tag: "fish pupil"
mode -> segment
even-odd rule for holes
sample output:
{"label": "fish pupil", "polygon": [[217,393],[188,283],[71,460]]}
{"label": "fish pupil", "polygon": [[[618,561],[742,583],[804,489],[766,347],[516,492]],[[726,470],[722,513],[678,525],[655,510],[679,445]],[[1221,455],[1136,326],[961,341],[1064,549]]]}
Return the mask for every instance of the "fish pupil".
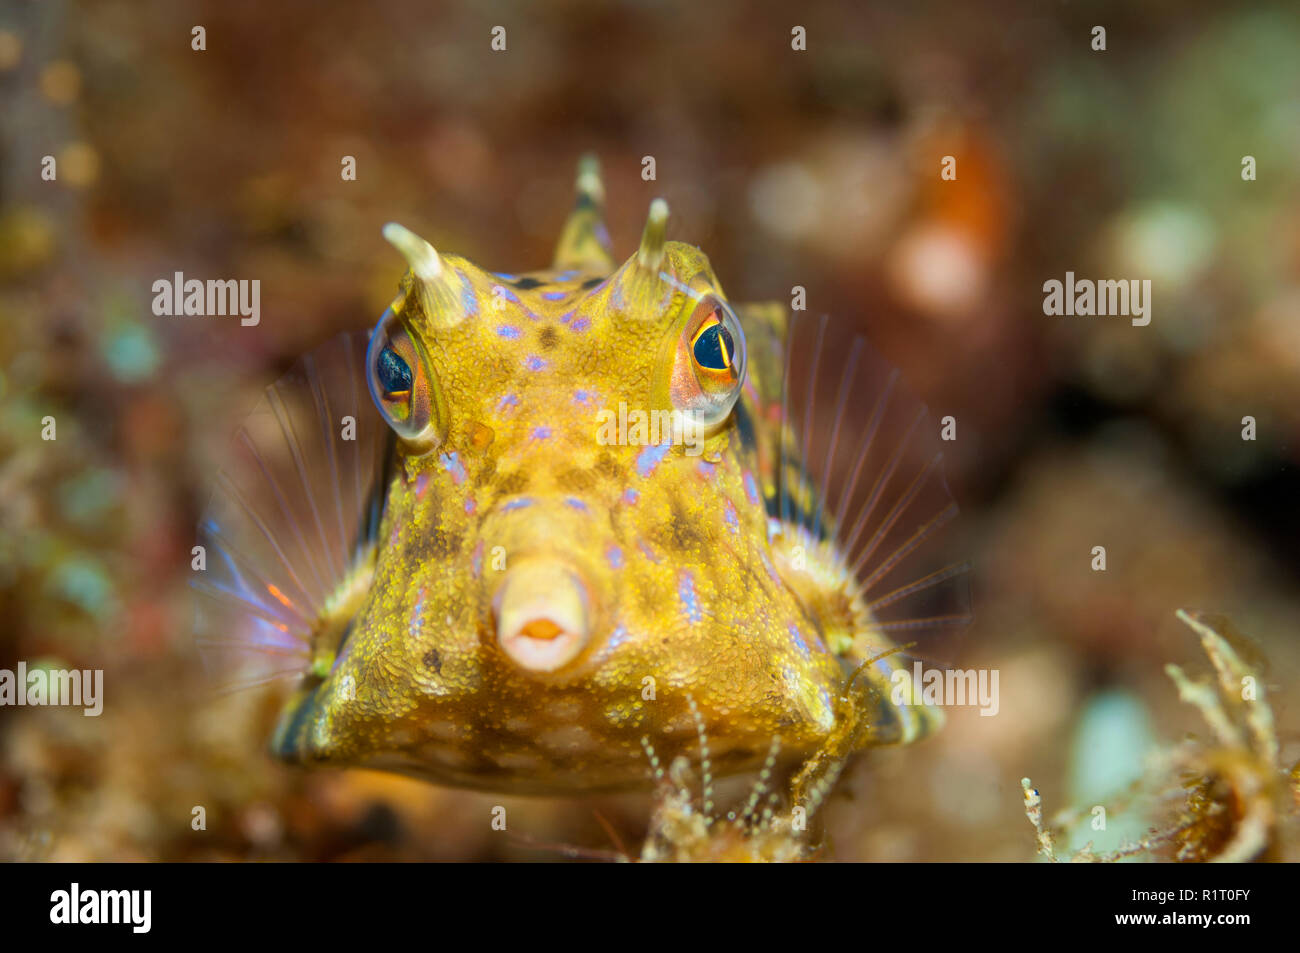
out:
{"label": "fish pupil", "polygon": [[390,346],[385,346],[380,353],[377,369],[379,380],[386,394],[391,395],[409,391],[412,385],[412,375],[410,367],[405,360],[394,351]]}
{"label": "fish pupil", "polygon": [[731,367],[731,357],[734,352],[734,342],[729,332],[719,324],[706,329],[697,339],[694,346],[694,355],[697,362],[704,368],[715,370],[725,370]]}

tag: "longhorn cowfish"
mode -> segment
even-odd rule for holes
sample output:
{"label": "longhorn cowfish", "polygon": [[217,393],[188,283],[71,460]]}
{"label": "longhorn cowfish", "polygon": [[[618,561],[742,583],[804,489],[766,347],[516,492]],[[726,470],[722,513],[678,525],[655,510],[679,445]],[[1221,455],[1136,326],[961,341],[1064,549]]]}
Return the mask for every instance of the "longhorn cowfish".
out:
{"label": "longhorn cowfish", "polygon": [[389,769],[452,785],[512,793],[568,793],[646,787],[652,759],[697,758],[704,742],[714,775],[754,771],[777,749],[781,764],[810,776],[867,747],[910,742],[936,729],[942,713],[919,698],[904,648],[965,621],[965,564],[935,558],[934,534],[955,515],[930,419],[862,340],[836,322],[788,315],[781,305],[733,305],[699,248],[666,240],[667,205],[654,201],[636,254],[617,266],[603,221],[604,190],[594,159],[580,163],[575,204],[549,269],[520,275],[488,272],[391,223],[382,232],[409,264],[396,297],[371,331],[337,337],[307,356],[277,384],[239,432],[199,529],[208,564],[196,577],[200,646],[228,685],[290,684],[271,744],[289,762]]}

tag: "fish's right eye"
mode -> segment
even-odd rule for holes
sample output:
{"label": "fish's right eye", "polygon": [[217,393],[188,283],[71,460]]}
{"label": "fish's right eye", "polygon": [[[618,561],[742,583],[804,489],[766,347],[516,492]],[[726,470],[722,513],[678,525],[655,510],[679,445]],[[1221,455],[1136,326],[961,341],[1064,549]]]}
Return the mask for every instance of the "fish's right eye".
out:
{"label": "fish's right eye", "polygon": [[445,421],[436,378],[429,367],[419,342],[390,308],[383,316],[372,333],[367,352],[367,379],[372,398],[388,424],[412,451],[424,453],[441,443]]}

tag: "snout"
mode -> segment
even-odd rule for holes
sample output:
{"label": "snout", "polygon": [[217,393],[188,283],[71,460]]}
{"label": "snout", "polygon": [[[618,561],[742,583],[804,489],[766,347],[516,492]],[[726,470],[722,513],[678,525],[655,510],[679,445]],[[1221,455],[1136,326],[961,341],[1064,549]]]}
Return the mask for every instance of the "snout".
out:
{"label": "snout", "polygon": [[591,638],[591,607],[589,593],[579,574],[562,560],[551,558],[534,558],[509,567],[493,601],[497,641],[504,653],[522,669],[538,672],[553,672],[574,661]]}

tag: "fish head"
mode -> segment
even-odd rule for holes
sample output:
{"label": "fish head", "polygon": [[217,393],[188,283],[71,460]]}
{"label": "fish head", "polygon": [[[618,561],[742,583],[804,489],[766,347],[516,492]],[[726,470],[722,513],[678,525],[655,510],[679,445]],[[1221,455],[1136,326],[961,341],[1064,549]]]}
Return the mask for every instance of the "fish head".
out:
{"label": "fish head", "polygon": [[704,731],[717,772],[754,768],[780,734],[789,753],[812,750],[833,729],[842,668],[819,636],[817,622],[776,570],[753,450],[737,420],[747,383],[745,332],[700,249],[663,239],[665,207],[655,204],[639,251],[620,268],[559,268],[520,276],[490,273],[392,226],[386,233],[412,262],[398,296],[373,331],[366,363],[371,393],[397,444],[366,592],[318,683],[301,691],[282,722],[276,748],[291,759],[384,767],[468,786],[535,792],[640,786],[649,779],[648,748],[667,758],[698,744]]}
{"label": "fish head", "polygon": [[965,624],[965,563],[938,563],[929,543],[955,513],[925,409],[896,386],[898,373],[872,357],[859,336],[838,337],[824,318],[807,328],[778,305],[732,305],[700,249],[665,239],[667,205],[655,200],[637,252],[619,266],[599,215],[604,190],[590,162],[579,170],[578,197],[551,268],[522,275],[489,272],[392,224],[383,233],[409,263],[396,297],[368,335],[346,334],[313,351],[272,387],[238,434],[202,522],[194,559],[199,645],[229,683],[250,686],[292,677],[296,687],[281,709],[271,748],[288,762],[391,769],[448,784],[502,792],[556,794],[648,787],[689,761],[716,775],[798,769],[799,790],[822,794],[848,754],[867,746],[911,742],[938,727],[941,715],[892,637]]}

